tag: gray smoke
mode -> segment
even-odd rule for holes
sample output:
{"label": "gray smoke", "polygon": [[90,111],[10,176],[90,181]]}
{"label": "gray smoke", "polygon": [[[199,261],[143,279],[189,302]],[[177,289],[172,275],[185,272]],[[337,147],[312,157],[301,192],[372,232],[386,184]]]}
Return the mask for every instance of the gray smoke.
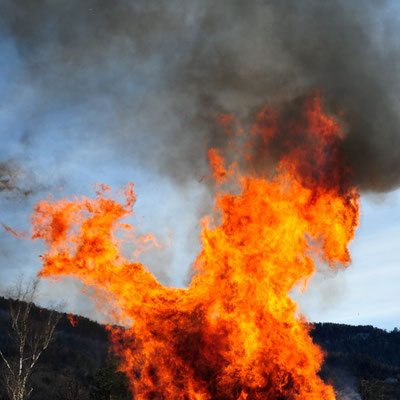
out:
{"label": "gray smoke", "polygon": [[83,124],[84,129],[66,134],[87,144],[105,147],[117,157],[128,162],[133,158],[182,184],[201,177],[206,170],[205,149],[214,146],[224,146],[227,138],[215,122],[215,116],[221,112],[234,113],[245,127],[250,125],[255,112],[266,103],[278,108],[316,88],[322,91],[327,109],[334,113],[341,112],[346,136],[342,151],[354,169],[355,182],[363,190],[382,192],[396,188],[400,184],[399,51],[397,11],[393,2],[372,0],[302,0],[247,1],[175,0],[168,1],[50,0],[2,0],[0,8],[1,32],[15,46],[21,61],[21,81],[30,85],[35,99],[25,119],[32,137],[41,136],[40,130],[36,129],[50,115],[72,115]]}
{"label": "gray smoke", "polygon": [[2,191],[9,192],[14,191],[16,188],[16,182],[18,174],[17,170],[13,164],[9,162],[0,162],[0,192],[4,192]]}
{"label": "gray smoke", "polygon": [[36,193],[45,187],[41,184],[37,183],[33,173],[22,168],[20,164],[13,160],[9,160],[5,161],[0,161],[0,193],[10,196],[26,197],[32,194]]}

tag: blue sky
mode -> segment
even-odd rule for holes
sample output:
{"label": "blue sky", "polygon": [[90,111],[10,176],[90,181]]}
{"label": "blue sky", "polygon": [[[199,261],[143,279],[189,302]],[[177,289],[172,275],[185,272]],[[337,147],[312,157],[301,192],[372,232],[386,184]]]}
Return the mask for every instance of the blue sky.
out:
{"label": "blue sky", "polygon": [[[17,190],[0,192],[1,221],[20,231],[29,229],[29,216],[35,202],[51,193],[56,197],[93,194],[93,184],[100,181],[116,189],[134,181],[138,197],[134,221],[142,233],[153,232],[164,247],[144,255],[143,260],[163,283],[181,287],[187,283],[187,273],[199,249],[199,219],[211,208],[212,196],[207,186],[198,182],[206,172],[206,148],[221,142],[212,123],[217,112],[233,112],[244,120],[261,106],[293,98],[311,88],[320,87],[328,100],[349,108],[362,122],[360,127],[373,126],[371,132],[356,133],[356,139],[370,136],[371,153],[355,153],[360,165],[374,173],[380,161],[389,165],[379,177],[389,185],[376,191],[376,183],[363,192],[361,224],[351,248],[353,263],[346,271],[319,273],[311,280],[309,290],[298,298],[303,312],[312,320],[374,325],[387,329],[400,325],[399,265],[400,239],[400,191],[395,189],[400,181],[399,145],[398,113],[398,19],[392,9],[394,2],[383,2],[379,9],[370,1],[360,10],[356,2],[337,0],[338,7],[327,12],[320,3],[311,0],[306,3],[322,18],[314,27],[313,14],[294,6],[292,14],[278,5],[269,7],[258,4],[244,10],[222,3],[218,6],[190,1],[182,8],[179,1],[171,1],[168,6],[153,8],[140,0],[135,7],[124,1],[120,7],[105,9],[101,0],[92,0],[92,7],[82,7],[80,2],[61,0],[51,6],[43,0],[34,7],[19,8],[9,0],[0,19],[0,140],[0,160],[13,168]],[[43,250],[42,244],[19,240],[0,230],[0,286],[4,292],[22,271],[26,275],[35,274],[40,268],[38,256]],[[43,283],[42,302],[56,302],[65,296],[70,311],[97,317],[94,307],[80,292],[80,284],[70,280],[58,284]],[[294,27],[295,38],[286,36],[285,26]],[[334,34],[320,30],[325,26],[333,26]],[[388,114],[371,116],[375,108]],[[20,193],[26,189],[33,190],[28,197]],[[388,148],[393,150],[386,157],[381,157]]]}
{"label": "blue sky", "polygon": [[361,221],[355,239],[350,246],[352,264],[345,270],[341,270],[335,273],[318,273],[310,282],[309,290],[302,296],[298,297],[303,311],[311,320],[326,322],[337,322],[360,325],[371,325],[390,330],[400,325],[400,295],[399,291],[400,273],[399,263],[400,253],[400,191],[395,191],[382,197],[363,195],[361,201]]}

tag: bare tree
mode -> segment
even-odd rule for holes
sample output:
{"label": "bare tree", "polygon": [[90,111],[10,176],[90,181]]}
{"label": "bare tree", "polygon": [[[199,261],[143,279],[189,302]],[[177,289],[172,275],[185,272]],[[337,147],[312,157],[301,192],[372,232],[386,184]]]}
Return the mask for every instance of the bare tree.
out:
{"label": "bare tree", "polygon": [[0,359],[2,359],[4,365],[3,378],[8,395],[11,400],[24,400],[28,399],[33,389],[29,383],[30,378],[40,357],[50,344],[57,324],[61,318],[61,314],[55,311],[49,310],[43,312],[35,307],[34,301],[37,294],[38,280],[34,280],[27,285],[24,286],[21,278],[15,288],[14,292],[10,297],[9,310],[11,326],[9,335],[11,350],[0,349]]}

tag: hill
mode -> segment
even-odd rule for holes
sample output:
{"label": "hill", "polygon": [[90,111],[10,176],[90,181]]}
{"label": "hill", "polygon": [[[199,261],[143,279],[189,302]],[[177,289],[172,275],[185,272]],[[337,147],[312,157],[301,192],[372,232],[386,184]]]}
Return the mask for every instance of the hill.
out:
{"label": "hill", "polygon": [[[33,387],[32,400],[52,399],[57,400],[101,400],[105,399],[126,400],[131,397],[126,390],[126,382],[123,375],[116,372],[118,362],[108,355],[109,345],[106,328],[102,325],[83,317],[75,316],[76,326],[72,326],[67,314],[63,314],[56,329],[53,341],[42,357],[33,376]],[[325,363],[320,374],[324,380],[333,384],[338,393],[338,399],[389,400],[400,400],[400,332],[396,329],[390,332],[369,326],[353,326],[329,323],[316,323],[311,333],[313,340],[326,351]],[[7,351],[8,345],[7,333],[10,327],[8,312],[9,300],[0,297],[0,348]],[[4,389],[0,387],[0,400],[6,399]],[[33,314],[40,312],[49,312],[35,307]]]}

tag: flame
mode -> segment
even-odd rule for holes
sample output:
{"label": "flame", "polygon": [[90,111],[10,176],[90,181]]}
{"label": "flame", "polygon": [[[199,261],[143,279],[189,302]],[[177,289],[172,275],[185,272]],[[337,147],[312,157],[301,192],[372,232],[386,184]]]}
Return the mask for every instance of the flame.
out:
{"label": "flame", "polygon": [[122,200],[113,199],[108,187],[100,187],[95,199],[45,200],[37,204],[32,218],[33,238],[45,240],[47,247],[40,276],[45,277],[73,276],[97,289],[99,307],[111,304],[119,309],[117,318],[127,327],[109,327],[114,351],[121,357],[121,368],[128,376],[134,397],[138,399],[284,399],[335,400],[334,389],[319,378],[318,372],[323,361],[323,353],[308,335],[311,326],[299,312],[297,303],[289,297],[290,290],[300,285],[304,287],[315,271],[315,263],[325,262],[332,267],[350,264],[348,247],[358,223],[359,192],[350,185],[350,173],[340,152],[341,135],[339,123],[323,112],[321,96],[314,94],[304,103],[299,121],[283,122],[278,113],[267,108],[261,111],[253,128],[244,141],[242,130],[240,144],[235,149],[235,158],[240,152],[243,163],[250,163],[254,157],[253,144],[262,143],[266,148],[284,134],[284,148],[274,175],[252,171],[246,172],[234,162],[227,169],[224,164],[230,150],[210,149],[209,158],[220,189],[216,196],[217,218],[208,217],[203,220],[201,237],[202,249],[194,264],[194,276],[188,289],[165,287],[140,263],[131,261],[120,251],[123,234],[137,243],[140,248],[156,243],[151,236],[137,238],[133,227],[120,221],[132,214],[136,198],[132,184],[126,188]]}
{"label": "flame", "polygon": [[79,321],[78,320],[73,314],[67,314],[67,318],[69,321],[72,327],[76,327],[77,326]]}

